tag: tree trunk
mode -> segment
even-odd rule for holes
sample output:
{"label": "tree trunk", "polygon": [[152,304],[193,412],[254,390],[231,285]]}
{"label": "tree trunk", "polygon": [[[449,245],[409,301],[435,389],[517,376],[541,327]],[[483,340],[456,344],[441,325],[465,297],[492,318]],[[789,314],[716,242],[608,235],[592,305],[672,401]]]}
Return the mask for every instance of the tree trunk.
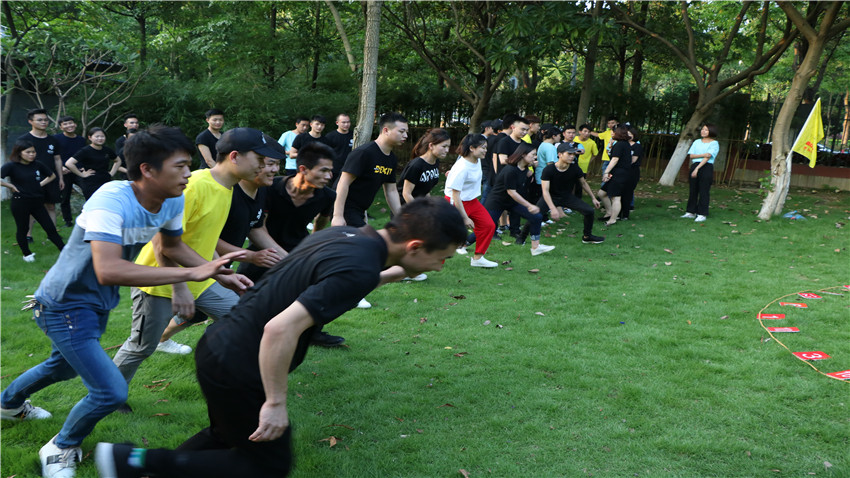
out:
{"label": "tree trunk", "polygon": [[[271,54],[268,58],[267,77],[267,83],[270,88],[274,87],[276,73],[275,70],[275,55]],[[270,39],[272,44],[274,44],[274,40],[276,36],[277,7],[273,4],[270,9]]]}
{"label": "tree trunk", "polygon": [[792,145],[789,140],[789,133],[792,120],[800,103],[807,85],[812,76],[816,73],[818,63],[824,47],[824,39],[819,37],[816,41],[809,41],[806,55],[800,64],[794,76],[790,88],[781,108],[771,137],[772,145],[771,172],[771,189],[766,197],[758,214],[759,219],[767,220],[776,215],[781,214],[787,195],[790,183],[791,171],[791,164],[789,154]]}
{"label": "tree trunk", "polygon": [[[595,65],[598,47],[598,34],[594,34],[589,40],[585,60],[585,65],[583,83],[577,112],[576,125],[580,125],[586,123],[589,109],[594,79]],[[595,23],[601,13],[602,1],[595,1],[592,16]]]}
{"label": "tree trunk", "polygon": [[357,67],[352,48],[346,33],[338,10],[332,0],[325,0],[325,2],[332,14],[335,22],[336,27],[341,39],[349,66],[349,67],[353,74],[357,72]]}
{"label": "tree trunk", "polygon": [[846,89],[844,97],[844,105],[845,115],[843,121],[841,141],[841,146],[842,152],[848,148],[848,142],[850,142],[850,89]]}
{"label": "tree trunk", "polygon": [[[639,93],[642,80],[643,66],[644,59],[643,50],[643,41],[644,35],[641,31],[636,31],[635,42],[636,46],[634,56],[632,74],[629,87],[630,97],[634,97]],[[639,17],[637,21],[640,26],[645,26],[646,20],[648,13],[649,2],[641,2]]]}
{"label": "tree trunk", "polygon": [[377,0],[367,0],[366,15],[366,30],[364,44],[364,53],[363,76],[362,80],[357,125],[353,131],[355,148],[370,141],[372,133],[372,128],[375,117],[375,107],[377,84],[377,72],[379,48],[379,39],[382,1]]}
{"label": "tree trunk", "polygon": [[673,186],[681,168],[686,159],[687,153],[691,144],[697,137],[696,133],[702,125],[712,109],[713,105],[705,106],[698,104],[694,112],[680,133],[676,147],[672,156],[659,181],[659,184],[665,186]]}
{"label": "tree trunk", "polygon": [[311,79],[311,84],[310,88],[314,90],[317,88],[318,72],[319,71],[320,55],[319,39],[321,31],[321,5],[317,2],[315,5],[315,15],[313,57],[313,65]]}
{"label": "tree trunk", "polygon": [[145,63],[147,56],[147,44],[146,21],[146,17],[142,14],[138,16],[137,15],[136,19],[139,25],[140,31],[140,59],[141,63]]}

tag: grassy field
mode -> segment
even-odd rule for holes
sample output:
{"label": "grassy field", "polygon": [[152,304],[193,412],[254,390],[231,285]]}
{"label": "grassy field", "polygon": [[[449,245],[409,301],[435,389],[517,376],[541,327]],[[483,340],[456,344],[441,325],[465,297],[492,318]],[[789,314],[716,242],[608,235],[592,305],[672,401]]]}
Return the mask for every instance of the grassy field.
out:
{"label": "grassy field", "polygon": [[[295,427],[296,477],[580,477],[671,477],[850,476],[850,384],[820,374],[850,369],[850,290],[840,287],[850,283],[850,194],[819,190],[791,190],[786,210],[798,209],[808,219],[760,221],[754,215],[761,202],[755,191],[714,187],[710,220],[701,224],[681,218],[687,187],[663,188],[647,182],[640,187],[632,221],[593,231],[608,238],[601,246],[580,244],[581,219],[573,216],[545,228],[543,242],[557,247],[553,252],[532,258],[527,246],[493,244],[486,257],[503,264],[496,270],[471,269],[467,257],[456,257],[422,283],[389,284],[367,296],[374,308],[349,312],[325,329],[347,339],[345,349],[313,349],[290,379],[289,413]],[[135,414],[107,416],[82,446],[89,455],[98,441],[129,441],[154,447],[174,447],[205,425],[206,409],[193,375],[193,358],[155,354],[141,367],[129,391]],[[3,203],[2,244],[2,387],[47,356],[50,343],[19,306],[57,256],[40,228],[36,232],[37,262],[25,265],[14,245],[14,226]],[[86,393],[79,379],[51,387],[31,397],[34,403],[55,413],[51,421],[2,424],[2,477],[38,477],[38,449],[57,432],[72,405]],[[114,312],[102,345],[114,351],[127,335],[131,314],[126,290],[123,302]],[[770,336],[755,317],[761,311],[786,314],[786,320],[764,320],[766,326],[797,326],[801,333]],[[807,310],[778,305],[777,298],[803,291],[823,291],[820,301],[788,296],[783,301],[808,303]],[[823,351],[832,357],[809,366],[790,352]],[[178,341],[194,345],[204,330],[198,325],[177,336]],[[90,455],[79,467],[79,477],[97,476]],[[385,218],[380,205],[371,212]]]}

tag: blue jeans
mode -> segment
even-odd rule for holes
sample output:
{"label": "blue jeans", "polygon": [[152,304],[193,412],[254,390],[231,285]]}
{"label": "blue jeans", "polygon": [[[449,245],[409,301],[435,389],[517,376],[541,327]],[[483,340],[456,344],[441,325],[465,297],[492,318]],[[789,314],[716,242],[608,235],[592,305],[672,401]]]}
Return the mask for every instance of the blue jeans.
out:
{"label": "blue jeans", "polygon": [[91,432],[98,421],[127,401],[127,383],[100,344],[100,339],[108,320],[108,313],[82,308],[60,311],[49,310],[39,303],[34,310],[34,317],[37,324],[52,341],[52,351],[48,359],[21,375],[4,390],[0,398],[3,408],[15,408],[21,406],[30,395],[54,383],[80,376],[89,393],[73,407],[55,441],[58,448],[78,447]]}

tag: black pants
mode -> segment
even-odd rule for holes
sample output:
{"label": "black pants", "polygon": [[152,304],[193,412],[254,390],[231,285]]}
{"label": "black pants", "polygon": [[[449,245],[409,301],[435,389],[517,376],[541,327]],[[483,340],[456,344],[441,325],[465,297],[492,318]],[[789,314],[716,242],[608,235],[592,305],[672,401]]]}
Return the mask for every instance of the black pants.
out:
{"label": "black pants", "polygon": [[204,478],[226,477],[279,478],[288,475],[293,463],[291,443],[291,425],[279,439],[267,442],[252,442],[247,439],[257,429],[259,412],[265,400],[262,384],[258,382],[254,388],[237,383],[236,379],[222,372],[222,367],[206,345],[205,335],[198,343],[196,357],[198,380],[207,402],[210,426],[190,438],[175,450],[157,449],[148,450],[144,472],[157,477]]}
{"label": "black pants", "polygon": [[619,215],[620,218],[629,218],[631,207],[634,200],[634,193],[640,178],[640,172],[638,168],[633,168],[632,175],[626,189],[623,192],[621,198],[621,211]]}
{"label": "black pants", "polygon": [[694,161],[689,171],[689,195],[687,203],[686,212],[706,216],[708,215],[710,194],[710,187],[713,181],[713,165],[707,162],[698,172],[696,178],[690,177],[693,171],[699,163]]}
{"label": "black pants", "polygon": [[[583,225],[583,236],[588,236],[592,234],[592,228],[594,220],[594,208],[572,194],[566,197],[557,197],[553,196],[552,200],[556,207],[565,207],[578,212],[583,215],[584,224]],[[536,205],[540,208],[541,215],[549,212],[549,208],[542,196]]]}
{"label": "black pants", "polygon": [[73,188],[74,184],[77,184],[77,176],[73,174],[66,174],[64,177],[65,188],[61,191],[61,214],[66,224],[72,223],[73,219],[71,204],[71,196],[73,192]]}
{"label": "black pants", "polygon": [[10,210],[13,216],[16,226],[16,240],[24,256],[27,256],[31,254],[27,239],[27,231],[29,228],[29,219],[31,215],[41,226],[45,231],[49,239],[61,251],[65,245],[47,211],[45,207],[42,199],[26,199],[13,197],[10,206]]}

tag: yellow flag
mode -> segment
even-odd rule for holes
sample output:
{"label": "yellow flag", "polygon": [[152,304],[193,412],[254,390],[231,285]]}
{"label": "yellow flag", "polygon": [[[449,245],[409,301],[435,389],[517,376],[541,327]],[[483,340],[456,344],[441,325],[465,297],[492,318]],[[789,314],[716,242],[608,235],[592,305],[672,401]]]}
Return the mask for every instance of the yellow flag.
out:
{"label": "yellow flag", "polygon": [[792,150],[808,158],[810,168],[814,168],[817,157],[817,143],[824,138],[823,126],[821,114],[820,97],[816,102],[809,115],[794,144]]}

